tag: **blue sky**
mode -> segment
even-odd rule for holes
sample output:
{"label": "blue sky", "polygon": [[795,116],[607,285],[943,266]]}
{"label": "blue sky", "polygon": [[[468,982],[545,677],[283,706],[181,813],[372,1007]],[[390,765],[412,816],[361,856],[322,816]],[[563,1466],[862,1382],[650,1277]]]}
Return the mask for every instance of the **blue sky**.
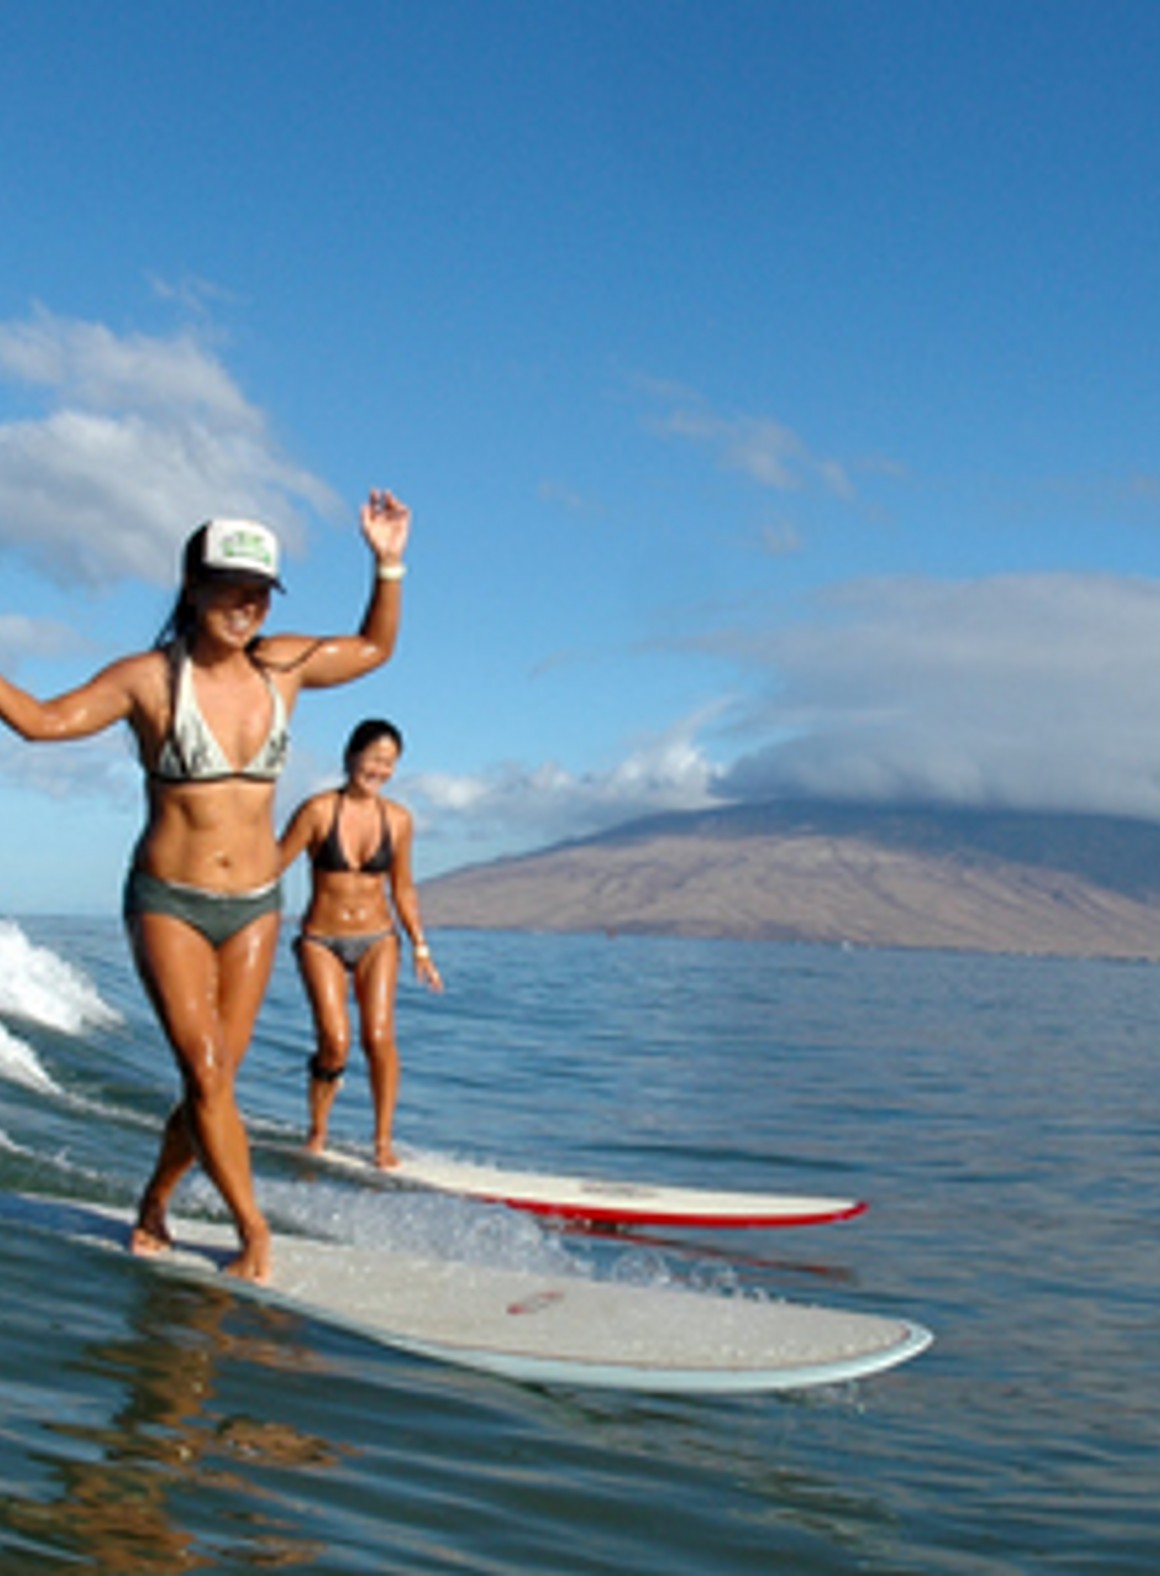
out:
{"label": "blue sky", "polygon": [[[332,633],[358,619],[370,576],[354,517],[367,487],[392,486],[416,511],[401,650],[381,676],[302,702],[280,811],[335,775],[344,735],[366,713],[393,716],[409,740],[397,790],[419,817],[419,875],[588,832],[648,811],[795,792],[1160,814],[1160,380],[1157,376],[1160,6],[1141,0],[436,0],[238,0],[110,7],[49,0],[0,11],[0,670],[43,695],[73,684],[114,655],[149,644],[170,605],[180,541],[208,513],[257,513],[284,533],[289,591],[270,627]],[[40,749],[0,738],[1,910],[112,911],[140,814],[140,782],[124,737]]]}

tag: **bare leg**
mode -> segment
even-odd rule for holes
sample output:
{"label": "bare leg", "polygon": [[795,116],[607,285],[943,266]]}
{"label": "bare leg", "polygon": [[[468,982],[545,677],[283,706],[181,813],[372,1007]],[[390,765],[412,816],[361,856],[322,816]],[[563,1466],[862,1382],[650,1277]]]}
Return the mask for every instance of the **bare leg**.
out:
{"label": "bare leg", "polygon": [[[196,1161],[197,1156],[184,1096],[167,1119],[157,1160],[139,1201],[137,1222],[131,1235],[131,1249],[138,1254],[153,1254],[173,1245],[166,1221],[169,1200],[181,1179]],[[140,980],[164,1029],[166,1025],[163,994],[156,988],[151,958],[142,937],[139,918],[130,923],[129,937]]]}
{"label": "bare leg", "polygon": [[399,1163],[393,1144],[393,1125],[400,1080],[400,1063],[395,1035],[394,1016],[400,949],[398,938],[391,936],[375,946],[363,959],[356,970],[355,985],[359,1004],[363,1047],[366,1056],[374,1113],[374,1153],[376,1165],[385,1170]]}
{"label": "bare leg", "polygon": [[136,1224],[131,1235],[131,1245],[134,1253],[151,1254],[172,1246],[172,1237],[165,1221],[168,1201],[180,1179],[197,1158],[185,1104],[183,1100],[173,1110],[167,1120],[156,1165],[140,1199]]}
{"label": "bare leg", "polygon": [[317,1052],[308,1065],[308,1106],[309,1126],[304,1145],[307,1152],[314,1155],[322,1155],[326,1148],[330,1113],[336,1099],[346,1066],[328,1066]]}
{"label": "bare leg", "polygon": [[137,917],[134,928],[135,955],[142,977],[175,1053],[185,1086],[185,1100],[167,1124],[157,1165],[142,1197],[133,1245],[137,1251],[155,1251],[169,1239],[164,1222],[169,1196],[195,1155],[199,1158],[233,1216],[242,1247],[229,1272],[261,1281],[269,1276],[269,1229],[254,1198],[248,1142],[235,1099],[236,1074],[249,1041],[272,965],[278,928],[277,914],[264,915],[216,949],[195,929],[169,916],[146,914]]}
{"label": "bare leg", "polygon": [[311,1008],[315,1027],[316,1051],[309,1064],[307,1093],[309,1125],[305,1146],[309,1153],[320,1154],[325,1149],[330,1115],[349,1054],[351,1035],[347,998],[348,992],[346,968],[326,947],[302,938],[295,947],[301,975]]}

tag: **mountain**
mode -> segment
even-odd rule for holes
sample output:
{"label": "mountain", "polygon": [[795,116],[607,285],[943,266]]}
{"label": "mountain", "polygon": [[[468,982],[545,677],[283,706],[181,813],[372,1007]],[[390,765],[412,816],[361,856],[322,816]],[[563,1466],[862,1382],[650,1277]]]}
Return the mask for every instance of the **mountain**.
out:
{"label": "mountain", "polygon": [[466,868],[423,883],[424,916],[432,926],[740,938],[896,947],[1160,960],[1160,824],[1098,815],[975,811],[801,800],[660,815],[530,854]]}

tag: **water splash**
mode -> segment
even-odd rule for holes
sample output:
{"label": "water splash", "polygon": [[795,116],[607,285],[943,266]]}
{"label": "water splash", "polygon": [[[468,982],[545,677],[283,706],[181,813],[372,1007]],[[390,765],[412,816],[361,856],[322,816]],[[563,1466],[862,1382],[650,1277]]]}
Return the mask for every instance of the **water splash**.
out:
{"label": "water splash", "polygon": [[0,1023],[0,1078],[43,1093],[62,1094],[61,1089],[42,1066],[32,1047],[10,1033]]}
{"label": "water splash", "polygon": [[309,1234],[328,1235],[353,1246],[444,1259],[545,1272],[563,1267],[566,1261],[558,1245],[531,1222],[497,1206],[485,1206],[445,1196],[411,1191],[392,1193],[373,1189],[316,1187],[308,1190],[284,1184],[282,1190],[273,1190],[270,1202],[273,1213]]}
{"label": "water splash", "polygon": [[107,1027],[121,1021],[120,1014],[107,1004],[85,974],[48,948],[33,944],[15,922],[0,920],[0,1015],[22,1019],[77,1037],[93,1027]]}

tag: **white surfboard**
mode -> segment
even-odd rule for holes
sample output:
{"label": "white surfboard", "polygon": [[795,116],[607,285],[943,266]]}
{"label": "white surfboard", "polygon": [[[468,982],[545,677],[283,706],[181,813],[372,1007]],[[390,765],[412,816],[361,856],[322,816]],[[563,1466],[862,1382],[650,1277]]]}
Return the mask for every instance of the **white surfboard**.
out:
{"label": "white surfboard", "polygon": [[[275,1236],[273,1282],[264,1288],[217,1273],[237,1249],[232,1229],[210,1221],[174,1220],[177,1249],[136,1263],[188,1277],[213,1278],[214,1284],[347,1330],[401,1351],[526,1382],[663,1393],[718,1394],[791,1390],[858,1379],[886,1370],[922,1352],[933,1338],[923,1327],[903,1319],[779,1302],[595,1281],[576,1274],[544,1274],[424,1258],[283,1235]],[[23,1224],[124,1253],[132,1214],[124,1210],[65,1200],[8,1197],[0,1213]]]}
{"label": "white surfboard", "polygon": [[328,1150],[318,1158],[322,1163],[394,1184],[419,1187],[504,1205],[551,1219],[610,1227],[638,1225],[721,1229],[817,1225],[852,1218],[867,1210],[866,1202],[847,1198],[719,1190],[511,1170],[427,1152],[402,1151],[398,1165],[382,1171],[367,1159],[344,1151]]}

